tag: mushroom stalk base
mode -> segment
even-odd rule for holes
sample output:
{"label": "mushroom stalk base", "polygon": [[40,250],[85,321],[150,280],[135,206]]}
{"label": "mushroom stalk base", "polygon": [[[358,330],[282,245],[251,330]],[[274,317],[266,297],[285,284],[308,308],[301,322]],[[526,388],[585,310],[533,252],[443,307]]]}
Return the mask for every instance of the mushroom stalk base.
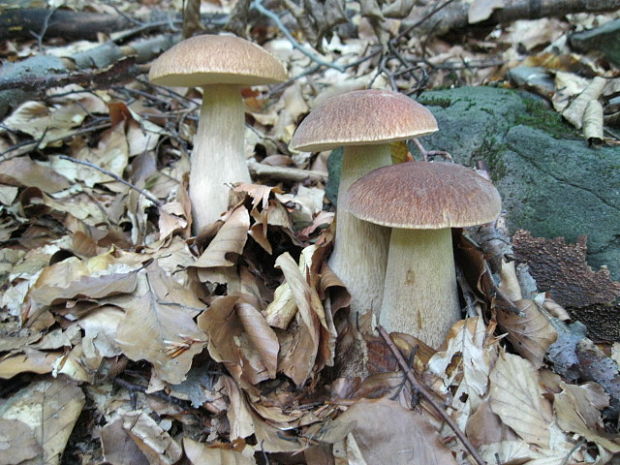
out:
{"label": "mushroom stalk base", "polygon": [[[389,236],[390,232],[389,228],[372,224],[358,219],[342,208],[337,210],[335,245],[328,264],[347,287],[351,295],[351,310],[364,313],[372,309],[377,314],[381,306],[383,291],[383,281],[387,260]],[[338,196],[342,198],[352,183],[374,169],[391,164],[391,153],[389,144],[364,146],[345,146]]]}
{"label": "mushroom stalk base", "polygon": [[194,140],[194,147],[191,159],[190,184],[189,189],[193,217],[194,231],[197,235],[207,226],[218,219],[228,207],[230,188],[227,184],[237,182],[250,182],[250,177],[245,158],[244,135],[245,128],[244,107],[239,86],[223,85],[210,85],[204,87],[203,98],[198,128]]}
{"label": "mushroom stalk base", "polygon": [[408,333],[413,335],[432,347],[437,348],[442,344],[452,324],[460,319],[460,312],[453,254],[451,229],[421,230],[393,229],[391,235],[383,301],[380,322],[387,330]]}

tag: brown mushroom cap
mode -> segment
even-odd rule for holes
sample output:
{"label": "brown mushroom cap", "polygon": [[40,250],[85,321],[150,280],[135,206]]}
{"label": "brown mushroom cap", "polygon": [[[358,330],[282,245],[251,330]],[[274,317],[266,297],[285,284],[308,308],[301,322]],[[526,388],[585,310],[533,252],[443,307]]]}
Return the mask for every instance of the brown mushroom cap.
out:
{"label": "brown mushroom cap", "polygon": [[313,110],[299,125],[291,141],[291,147],[296,150],[313,151],[320,151],[348,145],[361,145],[382,144],[416,137],[437,131],[437,123],[431,112],[423,106],[407,96],[392,91],[371,89],[350,92],[332,97]]}
{"label": "brown mushroom cap", "polygon": [[213,84],[228,84],[249,86],[281,82],[287,80],[287,74],[283,65],[273,56],[258,45],[234,36],[220,35],[200,35],[185,40],[177,44],[165,52],[152,63],[149,74],[149,79],[156,84],[160,85],[189,87]]}
{"label": "brown mushroom cap", "polygon": [[501,201],[498,191],[491,182],[479,175],[473,170],[452,163],[413,161],[376,169],[352,184],[340,204],[360,219],[388,227],[408,229],[438,229],[479,225],[495,220],[500,213]]}

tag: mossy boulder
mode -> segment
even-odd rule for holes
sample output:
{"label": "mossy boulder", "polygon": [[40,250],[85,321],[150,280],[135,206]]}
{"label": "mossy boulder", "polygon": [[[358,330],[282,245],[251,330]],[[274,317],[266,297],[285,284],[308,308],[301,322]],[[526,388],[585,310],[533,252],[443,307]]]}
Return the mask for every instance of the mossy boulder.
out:
{"label": "mossy boulder", "polygon": [[[576,241],[579,236],[588,236],[588,260],[594,268],[607,264],[614,279],[620,279],[620,148],[590,148],[585,140],[540,98],[524,92],[488,87],[467,87],[422,93],[417,100],[430,108],[438,120],[439,132],[420,139],[428,149],[448,151],[458,163],[472,167],[477,160],[484,160],[490,168],[492,178],[501,193],[511,231],[522,228],[530,231],[533,235],[547,238],[562,237],[569,241]],[[337,183],[337,175],[333,174],[328,191],[332,197]],[[337,168],[339,155],[336,151],[330,164]]]}

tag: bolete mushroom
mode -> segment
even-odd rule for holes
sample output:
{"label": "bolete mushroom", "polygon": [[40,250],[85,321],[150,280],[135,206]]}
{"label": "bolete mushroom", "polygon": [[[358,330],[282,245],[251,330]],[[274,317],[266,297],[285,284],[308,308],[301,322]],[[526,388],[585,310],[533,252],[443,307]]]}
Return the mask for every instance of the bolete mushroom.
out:
{"label": "bolete mushroom", "polygon": [[[390,143],[431,133],[437,131],[437,123],[430,111],[405,95],[385,90],[359,90],[331,97],[315,109],[301,122],[292,139],[290,147],[296,150],[319,151],[345,146],[339,189],[339,199],[354,181],[374,169],[391,164]],[[351,307],[354,311],[364,312],[370,309],[380,310],[389,238],[389,229],[359,220],[341,208],[338,200],[335,247],[328,264],[348,288],[352,298]]]}
{"label": "bolete mushroom", "polygon": [[500,212],[501,200],[498,192],[492,183],[472,170],[456,164],[421,162],[403,163],[374,170],[351,185],[341,202],[341,206],[361,220],[392,228],[380,322],[386,329],[412,334],[433,347],[438,347],[443,341],[451,325],[461,317],[455,273],[451,228],[479,225],[495,220]]}
{"label": "bolete mushroom", "polygon": [[223,35],[200,35],[182,41],[165,52],[152,63],[148,78],[157,85],[190,87],[199,86],[203,88],[203,97],[198,128],[194,138],[194,145],[191,160],[189,193],[191,202],[195,234],[199,232],[206,226],[217,219],[228,207],[229,193],[228,182],[251,182],[245,158],[244,143],[245,120],[243,99],[240,92],[243,87],[281,82],[287,79],[286,70],[278,60],[261,47],[238,37]]}

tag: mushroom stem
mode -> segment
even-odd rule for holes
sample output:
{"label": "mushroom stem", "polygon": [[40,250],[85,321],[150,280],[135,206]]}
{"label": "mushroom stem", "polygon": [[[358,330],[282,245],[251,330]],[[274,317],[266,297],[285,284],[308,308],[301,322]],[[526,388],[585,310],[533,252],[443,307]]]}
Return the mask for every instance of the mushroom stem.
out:
{"label": "mushroom stem", "polygon": [[[335,247],[328,263],[330,267],[348,288],[352,298],[351,309],[363,313],[371,309],[377,313],[381,307],[383,292],[383,281],[387,260],[390,229],[364,221],[359,220],[343,208],[337,210]],[[374,169],[391,164],[391,154],[389,144],[361,146],[345,146],[339,189],[339,199],[343,197],[351,184],[356,180]]]}
{"label": "mushroom stem", "polygon": [[203,85],[203,99],[198,127],[194,140],[194,147],[191,160],[190,183],[189,189],[194,223],[194,231],[197,235],[205,227],[216,220],[228,207],[230,189],[227,184],[235,182],[250,182],[250,177],[245,157],[244,142],[245,121],[244,116],[244,105],[239,86],[233,85]]}
{"label": "mushroom stem", "polygon": [[380,323],[390,331],[397,331],[412,334],[431,346],[436,348],[440,346],[453,323],[460,319],[460,309],[457,291],[451,229],[419,230],[393,228],[391,235]]}

